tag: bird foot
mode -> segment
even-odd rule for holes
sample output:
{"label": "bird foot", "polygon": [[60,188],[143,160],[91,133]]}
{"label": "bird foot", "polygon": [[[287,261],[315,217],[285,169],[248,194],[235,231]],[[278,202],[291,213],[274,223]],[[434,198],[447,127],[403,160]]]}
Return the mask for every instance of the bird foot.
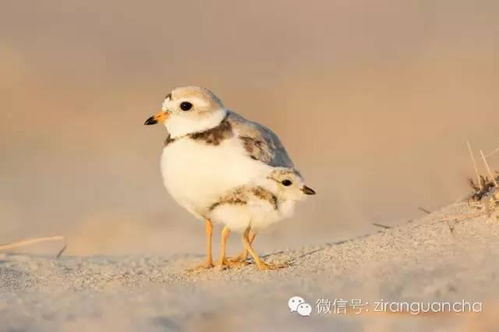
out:
{"label": "bird foot", "polygon": [[228,262],[233,263],[238,263],[246,265],[250,263],[247,261],[247,257],[241,256],[237,256],[235,257],[228,257],[227,260]]}
{"label": "bird foot", "polygon": [[187,269],[186,271],[189,272],[197,272],[210,269],[214,267],[214,265],[212,261],[207,261],[203,263],[196,266],[192,268]]}
{"label": "bird foot", "polygon": [[235,260],[225,259],[221,262],[218,262],[216,266],[219,270],[223,270],[227,269],[238,268],[242,266],[244,266],[248,264],[246,261],[241,261]]}
{"label": "bird foot", "polygon": [[272,264],[274,263],[268,263],[261,261],[257,263],[257,266],[258,270],[262,271],[265,270],[275,270],[289,267],[292,264],[288,263],[278,263]]}

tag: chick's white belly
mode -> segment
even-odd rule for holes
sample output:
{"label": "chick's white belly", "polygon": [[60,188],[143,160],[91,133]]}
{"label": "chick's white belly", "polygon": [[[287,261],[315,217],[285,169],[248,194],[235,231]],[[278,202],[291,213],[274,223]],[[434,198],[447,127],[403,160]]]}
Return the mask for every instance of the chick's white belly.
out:
{"label": "chick's white belly", "polygon": [[189,139],[181,139],[165,147],[162,154],[161,167],[164,183],[171,196],[182,206],[199,218],[206,217],[209,207],[216,202],[218,198],[233,188],[246,184],[256,177],[268,171],[269,166],[249,158],[238,140],[234,139],[225,140],[219,145],[208,145],[203,142],[196,141]]}
{"label": "chick's white belly", "polygon": [[213,210],[210,215],[213,221],[223,224],[233,231],[239,232],[243,232],[247,227],[251,227],[252,230],[256,232],[263,229],[280,220],[283,218],[279,210],[276,210],[272,204],[262,200],[249,201],[247,204],[222,204]]}

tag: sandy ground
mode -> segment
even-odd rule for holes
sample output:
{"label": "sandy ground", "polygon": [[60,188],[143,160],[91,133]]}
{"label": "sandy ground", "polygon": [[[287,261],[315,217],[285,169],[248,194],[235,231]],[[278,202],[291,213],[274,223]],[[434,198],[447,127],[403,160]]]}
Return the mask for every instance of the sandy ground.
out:
{"label": "sandy ground", "polygon": [[[138,331],[186,330],[199,331],[257,331],[276,330],[417,331],[421,330],[462,331],[486,331],[495,329],[494,316],[499,313],[499,222],[497,214],[489,215],[465,203],[456,203],[421,219],[354,239],[265,255],[266,260],[275,262],[292,261],[292,267],[276,271],[257,272],[253,264],[234,270],[212,270],[199,273],[186,273],[184,269],[197,263],[202,258],[191,255],[176,257],[63,257],[59,258],[10,253],[0,256],[0,331],[98,331],[105,330]],[[483,302],[482,313],[451,313],[419,314],[378,312],[376,302],[403,301],[456,301]],[[289,311],[286,301],[295,294],[301,296],[313,306],[311,317],[303,317]],[[363,302],[362,313],[352,307],[347,315],[341,312],[342,302],[334,299]],[[331,301],[330,313],[318,313],[316,303],[319,298]]]}

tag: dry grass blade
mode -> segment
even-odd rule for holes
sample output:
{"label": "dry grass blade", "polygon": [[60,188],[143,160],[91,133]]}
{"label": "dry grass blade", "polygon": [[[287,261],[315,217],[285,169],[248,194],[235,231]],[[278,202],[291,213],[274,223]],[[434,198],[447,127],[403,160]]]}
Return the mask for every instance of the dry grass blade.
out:
{"label": "dry grass blade", "polygon": [[480,190],[483,189],[482,186],[480,176],[478,170],[478,168],[471,145],[472,144],[468,141],[467,140],[467,145],[470,155],[475,173],[478,185]]}
{"label": "dry grass blade", "polygon": [[497,148],[491,152],[486,155],[486,158],[488,158],[494,155],[499,152],[499,147]]}
{"label": "dry grass blade", "polygon": [[489,177],[480,176],[480,186],[474,183],[474,181],[470,179],[469,182],[474,191],[471,197],[474,201],[481,201],[482,199],[490,194],[496,186],[492,180],[488,178]]}
{"label": "dry grass blade", "polygon": [[480,153],[485,166],[488,174],[491,179],[492,182],[494,183],[495,187],[498,187],[498,185],[497,181],[490,168],[486,158],[482,150],[480,150]]}
{"label": "dry grass blade", "polygon": [[427,209],[426,209],[422,207],[418,207],[418,211],[419,210],[427,214],[431,214],[432,212]]}
{"label": "dry grass blade", "polygon": [[0,245],[0,251],[5,250],[9,250],[27,246],[32,245],[39,243],[53,241],[62,241],[64,242],[64,246],[63,247],[58,253],[56,257],[58,258],[63,253],[67,246],[66,242],[65,244],[65,238],[62,236],[53,236],[49,237],[43,237],[24,240],[19,241],[3,245]]}
{"label": "dry grass blade", "polygon": [[371,224],[377,227],[378,227],[385,229],[389,229],[393,227],[386,225],[385,225],[378,223],[373,223]]}
{"label": "dry grass blade", "polygon": [[64,244],[64,245],[59,251],[56,256],[56,258],[58,258],[63,254],[67,247],[67,243]]}
{"label": "dry grass blade", "polygon": [[482,212],[477,212],[479,213],[467,214],[459,214],[457,215],[444,217],[440,218],[441,223],[442,222],[446,222],[450,221],[454,222],[458,222],[466,220],[468,220],[479,217],[484,216],[484,213]]}

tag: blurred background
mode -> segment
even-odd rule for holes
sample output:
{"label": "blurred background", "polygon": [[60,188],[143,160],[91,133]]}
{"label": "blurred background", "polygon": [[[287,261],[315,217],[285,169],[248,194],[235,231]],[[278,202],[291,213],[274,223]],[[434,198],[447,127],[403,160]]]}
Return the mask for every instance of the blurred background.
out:
{"label": "blurred background", "polygon": [[[68,254],[151,254],[204,253],[203,225],[174,203],[160,182],[159,159],[166,132],[161,126],[143,127],[144,120],[158,110],[164,96],[175,86],[191,84],[207,87],[216,93],[228,107],[273,129],[282,139],[296,164],[318,195],[300,205],[293,219],[280,223],[257,239],[257,248],[263,252],[346,239],[378,230],[372,223],[398,225],[423,214],[417,207],[435,210],[468,194],[467,178],[473,175],[465,140],[487,152],[499,146],[499,2],[492,0],[399,0],[257,1],[71,1],[3,1],[0,8],[0,244],[28,237],[59,234],[69,237]],[[239,239],[233,238],[232,250],[239,248]],[[489,161],[499,167],[498,155]]]}

